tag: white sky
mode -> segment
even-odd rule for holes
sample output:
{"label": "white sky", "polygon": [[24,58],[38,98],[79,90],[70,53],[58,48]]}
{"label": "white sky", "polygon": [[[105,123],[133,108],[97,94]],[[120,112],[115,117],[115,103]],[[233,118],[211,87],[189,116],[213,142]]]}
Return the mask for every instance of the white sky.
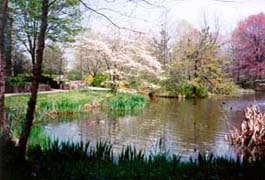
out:
{"label": "white sky", "polygon": [[[203,19],[203,15],[205,14],[211,26],[216,19],[219,19],[222,33],[231,32],[239,21],[246,18],[250,15],[257,14],[261,12],[265,12],[265,0],[234,0],[234,2],[218,2],[214,0],[148,0],[157,5],[164,6],[164,8],[160,8],[155,6],[151,6],[145,3],[131,3],[126,0],[93,0],[93,3],[90,2],[92,7],[96,9],[104,9],[100,11],[112,19],[116,24],[143,32],[154,34],[160,31],[161,25],[167,18],[167,26],[169,30],[169,34],[173,35],[176,30],[178,22],[184,19],[196,27],[202,25]],[[118,30],[102,17],[90,14],[90,19],[87,15],[84,19],[84,25],[92,27],[96,31],[109,31],[109,28],[113,30]],[[125,14],[131,17],[121,16],[120,14]],[[113,11],[116,11],[120,13],[114,13]]]}
{"label": "white sky", "polygon": [[[161,25],[167,19],[167,24],[169,35],[173,41],[177,35],[178,23],[184,20],[196,27],[203,25],[203,15],[206,15],[209,24],[214,25],[215,18],[219,20],[221,33],[224,35],[233,31],[239,21],[244,19],[251,15],[257,14],[261,12],[265,12],[265,0],[222,0],[225,1],[235,1],[233,2],[218,2],[214,0],[145,0],[160,6],[161,7],[151,6],[145,3],[132,3],[131,0],[84,0],[91,7],[97,10],[102,9],[98,12],[104,13],[114,22],[118,25],[142,32],[148,33],[149,36],[154,37],[158,34],[161,29]],[[86,11],[82,24],[86,27],[90,27],[95,32],[111,33],[119,31],[113,25],[101,16],[96,15],[90,11]],[[69,62],[73,61],[73,52],[67,52],[66,55]],[[130,31],[126,31],[126,36],[131,33],[134,37],[136,35]],[[139,2],[144,0],[133,0]],[[130,16],[130,17],[123,16],[125,15]],[[161,8],[162,5],[165,8]]]}

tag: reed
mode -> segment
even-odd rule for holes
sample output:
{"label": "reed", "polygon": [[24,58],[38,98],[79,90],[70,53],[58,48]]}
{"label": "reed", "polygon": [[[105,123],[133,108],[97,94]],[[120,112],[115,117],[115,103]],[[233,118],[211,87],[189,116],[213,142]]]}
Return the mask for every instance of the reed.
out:
{"label": "reed", "polygon": [[[132,111],[133,110],[143,109],[146,103],[146,98],[138,95],[130,94],[125,94],[123,93],[115,95],[111,93],[107,92],[80,91],[73,91],[64,93],[45,94],[41,94],[38,96],[38,100],[36,108],[36,115],[38,120],[45,119],[44,115],[49,118],[50,117],[54,120],[57,116],[66,115],[72,115],[76,113],[82,113],[91,109],[104,107],[105,109],[112,110]],[[6,98],[6,106],[10,109],[20,109],[25,110],[27,106],[27,102],[29,97],[28,95],[22,95],[20,96],[14,96]]]}
{"label": "reed", "polygon": [[140,150],[141,151],[137,151],[136,148],[129,145],[127,146],[122,148],[122,150],[119,155],[118,160],[119,163],[127,163],[137,161],[143,161],[145,160],[145,156],[144,151]]}
{"label": "reed", "polygon": [[36,144],[27,154],[28,158],[27,164],[18,166],[15,162],[12,166],[1,166],[2,178],[5,179],[89,179],[260,179],[260,174],[264,173],[265,159],[260,159],[255,162],[249,163],[242,163],[238,158],[237,160],[214,157],[213,155],[199,154],[197,159],[183,162],[179,159],[182,157],[174,155],[170,156],[167,153],[147,154],[142,151],[137,151],[133,146],[125,146],[121,152],[117,154],[118,162],[114,159],[112,145],[107,141],[98,141],[94,147],[90,142],[84,143],[60,142],[56,140],[52,142],[50,141],[45,149]]}
{"label": "reed", "polygon": [[127,110],[142,109],[145,107],[146,103],[146,98],[142,96],[131,94],[124,94],[120,93],[122,94],[118,94],[115,96],[113,96],[107,99],[106,98],[106,103],[109,109],[110,108],[112,110]]}

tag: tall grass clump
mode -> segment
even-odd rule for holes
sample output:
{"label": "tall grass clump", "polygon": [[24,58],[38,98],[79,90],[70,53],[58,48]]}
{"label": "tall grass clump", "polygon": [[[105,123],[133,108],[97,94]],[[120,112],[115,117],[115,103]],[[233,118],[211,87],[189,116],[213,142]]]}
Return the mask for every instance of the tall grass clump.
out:
{"label": "tall grass clump", "polygon": [[43,127],[39,125],[33,125],[33,126],[30,133],[29,141],[28,143],[29,147],[32,147],[38,145],[42,147],[40,148],[47,149],[50,143],[51,143],[51,138],[46,135],[44,127]]}
{"label": "tall grass clump", "polygon": [[133,94],[126,94],[122,93],[120,94],[115,95],[117,96],[108,97],[110,98],[106,99],[106,103],[109,109],[114,110],[127,110],[142,109],[145,107],[146,103],[146,99],[145,97]]}
{"label": "tall grass clump", "polygon": [[[102,107],[106,107],[111,110],[119,110],[123,111],[140,110],[144,108],[146,104],[146,98],[142,96],[134,94],[130,94],[120,93],[115,95],[111,93],[107,92],[80,91],[70,91],[72,92],[61,93],[45,94],[41,94],[38,96],[38,100],[36,108],[36,114],[41,120],[45,115],[54,118],[59,115],[68,115],[76,113],[84,112],[84,111]],[[29,96],[25,95],[20,96],[14,96],[6,98],[6,104],[8,108],[15,109],[21,109],[25,110],[26,109]]]}
{"label": "tall grass clump", "polygon": [[[117,153],[118,161],[113,158],[113,152],[112,145],[107,141],[99,141],[94,147],[89,143],[84,143],[60,142],[57,140],[48,143],[47,148],[41,148],[37,145],[28,152],[28,166],[17,166],[17,168],[15,163],[9,170],[7,167],[2,171],[8,179],[69,179],[113,179],[261,179],[264,170],[265,164],[263,159],[250,163],[242,163],[238,158],[237,160],[214,157],[213,155],[199,154],[197,160],[181,161],[179,156],[173,155],[169,157],[166,153],[148,154],[142,151],[137,151],[133,146],[127,146],[123,148],[121,152]],[[17,171],[14,173],[14,167]]]}
{"label": "tall grass clump", "polygon": [[82,105],[80,103],[67,98],[63,99],[62,99],[54,101],[40,102],[38,106],[39,110],[43,112],[80,112],[82,108]]}
{"label": "tall grass clump", "polygon": [[140,150],[141,151],[137,151],[135,147],[132,147],[130,144],[129,146],[123,147],[122,150],[119,155],[118,160],[119,163],[126,163],[136,161],[144,161],[145,157],[145,155],[144,151]]}
{"label": "tall grass clump", "polygon": [[118,160],[114,162],[112,145],[108,142],[99,141],[93,148],[90,143],[74,143],[56,141],[50,144],[49,148],[43,151],[38,158],[42,160],[44,168],[40,171],[38,175],[40,179],[108,179],[241,179],[259,176],[256,174],[263,172],[264,162],[259,161],[253,164],[244,164],[237,160],[230,160],[223,158],[217,158],[212,155],[200,154],[196,160],[182,162],[179,156],[174,155],[170,156],[165,153],[151,154],[153,153],[147,154],[142,151],[137,151],[133,146],[126,146],[117,154]]}
{"label": "tall grass clump", "polygon": [[5,110],[8,124],[9,124],[10,131],[12,136],[14,137],[18,137],[20,134],[21,133],[23,124],[26,116],[26,112],[25,109],[20,109],[6,108]]}

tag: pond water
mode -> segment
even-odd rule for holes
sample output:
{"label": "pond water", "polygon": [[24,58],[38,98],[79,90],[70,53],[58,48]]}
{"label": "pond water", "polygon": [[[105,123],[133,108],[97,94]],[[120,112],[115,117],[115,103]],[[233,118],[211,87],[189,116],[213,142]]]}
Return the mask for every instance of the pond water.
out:
{"label": "pond water", "polygon": [[159,150],[180,155],[184,158],[197,157],[198,152],[212,153],[216,156],[224,156],[228,158],[235,158],[237,154],[236,148],[232,146],[226,141],[224,137],[232,127],[239,127],[243,116],[242,110],[249,105],[256,104],[263,110],[265,109],[265,94],[253,94],[251,95],[243,95],[239,97],[216,99],[192,99],[188,100],[166,99],[151,99],[147,106],[142,112],[138,112],[133,115],[125,115],[121,113],[106,113],[99,110],[95,110],[89,114],[71,121],[55,121],[48,123],[45,127],[45,131],[49,136],[63,140],[70,140],[75,142],[84,141],[89,141],[93,144],[98,140],[109,140],[113,145],[114,152],[118,152],[126,145],[132,145],[139,149],[144,149],[147,153],[151,151],[155,152]]}

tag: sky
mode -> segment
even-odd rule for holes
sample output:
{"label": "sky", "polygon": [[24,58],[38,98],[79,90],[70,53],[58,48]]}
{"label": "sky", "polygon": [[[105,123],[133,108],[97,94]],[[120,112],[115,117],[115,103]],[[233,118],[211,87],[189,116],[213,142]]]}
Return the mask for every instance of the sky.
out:
{"label": "sky", "polygon": [[[187,0],[82,0],[90,7],[105,15],[114,23],[118,26],[130,29],[129,31],[119,29],[104,17],[82,7],[83,22],[82,23],[84,27],[90,28],[95,32],[99,32],[105,34],[111,34],[120,32],[133,37],[136,35],[134,31],[140,32],[152,38],[158,36],[161,29],[161,24],[165,24],[171,43],[177,38],[179,29],[183,27],[181,22],[186,22],[197,28],[203,27],[203,17],[206,17],[208,24],[213,28],[217,19],[220,26],[220,34],[225,35],[230,34],[236,26],[239,21],[243,20],[249,16],[263,12],[265,13],[265,0]],[[73,61],[73,51],[65,53],[69,62]],[[225,2],[219,2],[221,1],[227,1]],[[144,2],[150,2],[151,4]]]}
{"label": "sky", "polygon": [[[203,24],[203,17],[206,17],[208,23],[213,27],[217,19],[219,23],[221,31],[224,34],[231,32],[236,26],[239,21],[245,19],[250,15],[257,14],[261,12],[265,12],[265,0],[223,0],[224,2],[213,0],[144,0],[153,4],[146,3],[141,0],[136,0],[138,3],[126,0],[94,0],[90,1],[90,6],[107,16],[117,25],[121,27],[124,27],[141,32],[153,35],[157,34],[161,29],[161,24],[167,27],[168,31],[171,36],[175,36],[179,22],[184,20],[196,27],[201,27]],[[89,10],[84,17],[83,24],[90,27],[95,31],[105,32],[112,31],[117,31],[116,27],[103,17],[90,12]]]}

